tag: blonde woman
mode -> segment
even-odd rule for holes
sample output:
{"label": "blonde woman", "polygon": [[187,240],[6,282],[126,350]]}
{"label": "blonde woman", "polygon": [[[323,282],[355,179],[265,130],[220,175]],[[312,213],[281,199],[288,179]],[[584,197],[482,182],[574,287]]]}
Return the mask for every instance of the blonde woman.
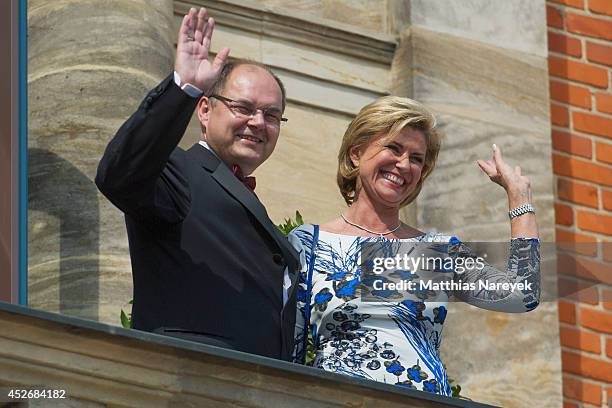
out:
{"label": "blonde woman", "polygon": [[405,98],[389,96],[379,99],[363,108],[348,127],[340,149],[337,182],[348,207],[339,217],[321,225],[304,224],[289,235],[302,258],[297,318],[295,362],[304,363],[309,332],[313,337],[315,350],[314,366],[329,371],[449,396],[451,391],[439,354],[439,348],[449,297],[453,296],[478,307],[496,311],[525,312],[534,309],[539,303],[540,286],[538,233],[534,209],[531,205],[530,183],[518,167],[512,168],[504,162],[500,149],[493,145],[493,160],[478,160],[480,168],[507,192],[512,236],[508,271],[502,271],[485,264],[463,273],[453,270],[429,271],[468,284],[485,279],[489,282],[519,284],[520,290],[479,291],[475,290],[370,290],[370,301],[363,300],[365,272],[361,265],[360,251],[364,244],[376,244],[390,257],[403,244],[417,243],[431,247],[456,261],[476,256],[454,236],[421,231],[400,221],[399,210],[417,197],[427,177],[433,170],[440,147],[440,139],[434,117],[421,103]]}

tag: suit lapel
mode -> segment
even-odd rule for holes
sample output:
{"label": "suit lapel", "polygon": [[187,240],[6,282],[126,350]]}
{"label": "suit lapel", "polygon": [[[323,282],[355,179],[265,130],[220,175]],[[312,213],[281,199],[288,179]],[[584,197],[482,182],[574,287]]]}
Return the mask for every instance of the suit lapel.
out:
{"label": "suit lapel", "polygon": [[[281,250],[284,258],[289,265],[290,271],[295,271],[297,267],[297,254],[278,230],[272,223],[264,207],[254,194],[245,187],[231,172],[227,166],[222,163],[220,159],[202,145],[196,144],[189,149],[190,153],[197,157],[202,166],[212,173],[212,177],[233,197],[243,205],[259,222],[275,241]],[[295,279],[292,275],[292,282],[295,283]]]}

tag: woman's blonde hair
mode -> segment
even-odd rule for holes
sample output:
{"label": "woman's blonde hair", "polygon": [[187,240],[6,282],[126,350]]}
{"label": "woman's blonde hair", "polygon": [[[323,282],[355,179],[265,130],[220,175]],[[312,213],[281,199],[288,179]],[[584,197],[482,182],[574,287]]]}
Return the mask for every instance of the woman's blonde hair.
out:
{"label": "woman's blonde hair", "polygon": [[346,202],[350,207],[356,196],[359,167],[354,164],[350,156],[351,149],[355,148],[362,151],[366,147],[377,137],[382,136],[386,140],[392,140],[406,127],[420,131],[424,134],[427,146],[425,159],[420,178],[413,192],[401,203],[402,207],[413,201],[421,191],[423,182],[429,175],[434,168],[440,147],[440,136],[436,128],[436,120],[433,114],[419,102],[406,98],[394,96],[384,96],[365,106],[357,115],[349,125],[344,135],[338,157],[338,163],[337,182],[341,193]]}

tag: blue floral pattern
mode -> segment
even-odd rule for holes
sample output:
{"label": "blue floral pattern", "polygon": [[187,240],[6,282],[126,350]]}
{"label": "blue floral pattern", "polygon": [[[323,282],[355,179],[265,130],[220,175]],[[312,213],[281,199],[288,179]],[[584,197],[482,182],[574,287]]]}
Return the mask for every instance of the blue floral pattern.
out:
{"label": "blue floral pattern", "polygon": [[[539,301],[539,241],[535,239],[512,239],[507,271],[501,271],[487,264],[483,269],[460,276],[463,281],[482,279],[501,282],[531,282],[533,290],[491,294],[486,291],[438,292],[426,290],[415,290],[410,301],[394,290],[371,291],[380,301],[363,301],[357,287],[367,279],[360,264],[360,248],[365,242],[381,243],[386,256],[395,256],[398,242],[426,242],[435,251],[446,251],[452,257],[474,257],[473,253],[456,238],[434,232],[406,240],[349,236],[320,231],[317,226],[307,224],[295,229],[288,237],[300,254],[303,267],[299,278],[295,361],[304,364],[308,331],[313,334],[316,355],[314,365],[324,370],[443,395],[451,395],[451,390],[439,353],[442,330],[447,314],[448,298],[453,295],[466,302],[486,309],[502,311],[527,311],[536,307]],[[396,277],[409,279],[413,275],[397,269]],[[454,270],[440,271],[453,276]]]}

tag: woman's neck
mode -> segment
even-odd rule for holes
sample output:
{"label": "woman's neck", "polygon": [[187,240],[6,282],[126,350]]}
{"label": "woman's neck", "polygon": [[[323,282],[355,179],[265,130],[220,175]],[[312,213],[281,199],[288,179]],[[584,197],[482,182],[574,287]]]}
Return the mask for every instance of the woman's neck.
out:
{"label": "woman's neck", "polygon": [[357,198],[345,213],[346,219],[354,223],[372,230],[381,231],[390,230],[398,226],[400,222],[399,217],[399,208],[376,206],[369,200]]}

